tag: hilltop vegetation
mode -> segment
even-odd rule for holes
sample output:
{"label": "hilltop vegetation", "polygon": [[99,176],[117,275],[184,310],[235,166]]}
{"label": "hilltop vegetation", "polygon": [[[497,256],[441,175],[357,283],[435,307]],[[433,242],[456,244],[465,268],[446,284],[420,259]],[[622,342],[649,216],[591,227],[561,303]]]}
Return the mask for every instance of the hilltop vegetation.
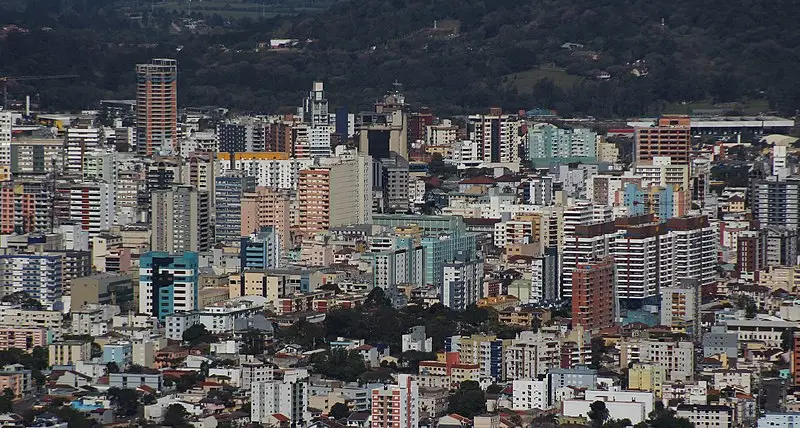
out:
{"label": "hilltop vegetation", "polygon": [[[522,0],[351,0],[335,3],[326,11],[256,20],[245,18],[232,21],[192,12],[215,24],[208,32],[176,32],[172,26],[187,10],[157,10],[139,20],[128,19],[123,9],[95,0],[64,3],[53,0],[32,0],[24,11],[0,11],[7,21],[34,28],[29,34],[11,34],[0,42],[1,74],[50,74],[77,73],[86,77],[80,82],[42,82],[33,87],[16,87],[16,91],[34,90],[42,94],[42,104],[54,108],[82,108],[104,97],[130,97],[133,90],[133,64],[159,54],[179,58],[181,70],[180,97],[183,105],[223,105],[243,111],[286,111],[296,104],[313,79],[326,80],[332,104],[365,107],[397,81],[403,82],[408,100],[447,113],[461,113],[499,104],[508,110],[536,107],[556,108],[563,114],[589,114],[604,118],[657,113],[676,103],[723,103],[768,100],[769,108],[790,115],[800,106],[800,48],[800,26],[793,17],[800,13],[800,3],[790,0],[756,3],[751,0],[678,0],[666,3],[641,0]],[[315,40],[302,49],[280,53],[254,51],[259,42],[278,37]],[[611,76],[606,80],[597,80],[604,72]],[[35,30],[46,24],[52,31]]]}

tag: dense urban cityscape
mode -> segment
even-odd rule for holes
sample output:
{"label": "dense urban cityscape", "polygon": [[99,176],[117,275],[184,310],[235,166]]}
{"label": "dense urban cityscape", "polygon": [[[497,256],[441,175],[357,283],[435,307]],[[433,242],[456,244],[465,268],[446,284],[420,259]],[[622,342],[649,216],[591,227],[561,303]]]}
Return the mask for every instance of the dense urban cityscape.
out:
{"label": "dense urban cityscape", "polygon": [[[117,426],[329,428],[505,428],[529,427],[658,428],[793,428],[800,419],[800,269],[800,164],[796,119],[780,112],[751,113],[720,107],[628,118],[565,114],[545,104],[517,110],[491,105],[465,114],[444,114],[406,97],[403,82],[396,80],[368,109],[352,108],[329,97],[325,79],[311,80],[293,112],[255,113],[225,106],[180,105],[181,61],[154,57],[146,62],[119,65],[136,80],[132,99],[98,99],[86,111],[43,109],[38,94],[21,93],[16,82],[47,80],[68,86],[78,75],[0,76],[4,94],[0,114],[0,428]],[[262,49],[284,51],[313,40],[271,39]],[[646,79],[648,64],[636,60],[625,73]],[[586,77],[597,84],[612,78],[600,69]],[[452,22],[435,22],[434,30],[452,35]],[[584,47],[569,41],[560,47],[569,52]],[[0,38],[22,30],[6,25]]]}

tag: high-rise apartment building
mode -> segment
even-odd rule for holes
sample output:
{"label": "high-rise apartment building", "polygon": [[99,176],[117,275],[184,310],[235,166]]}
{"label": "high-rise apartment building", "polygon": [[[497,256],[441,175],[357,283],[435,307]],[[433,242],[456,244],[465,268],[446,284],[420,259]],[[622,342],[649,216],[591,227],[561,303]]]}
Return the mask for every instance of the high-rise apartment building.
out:
{"label": "high-rise apartment building", "polygon": [[4,296],[18,292],[25,292],[30,297],[41,303],[46,310],[53,310],[61,300],[63,284],[63,267],[64,257],[60,254],[11,254],[7,255],[0,255],[0,288]]}
{"label": "high-rise apartment building", "polygon": [[674,237],[674,264],[673,283],[677,284],[680,280],[689,278],[698,280],[701,288],[713,286],[716,280],[716,268],[718,261],[718,253],[717,248],[718,242],[717,231],[715,227],[709,223],[708,216],[688,216],[669,219],[665,224],[666,231]]}
{"label": "high-rise apartment building", "polygon": [[219,153],[217,157],[219,161],[219,169],[222,173],[232,170],[239,170],[248,175],[256,178],[256,185],[271,188],[296,190],[300,170],[309,168],[314,165],[314,160],[310,158],[299,159],[289,157],[288,153],[271,152],[256,153],[252,151],[232,154],[226,153]]}
{"label": "high-rise apartment building", "polygon": [[156,190],[151,193],[151,250],[173,253],[190,251],[201,252],[210,248],[211,236],[209,197],[208,192],[198,190],[191,186],[177,186],[169,190]]}
{"label": "high-rise apartment building", "polygon": [[75,126],[67,129],[65,172],[81,174],[83,171],[85,157],[90,152],[100,147],[101,142],[105,140],[102,129],[89,126]]}
{"label": "high-rise apartment building", "polygon": [[597,134],[589,129],[581,128],[564,129],[548,123],[540,123],[528,129],[527,140],[527,151],[528,159],[535,162],[560,163],[582,160],[588,160],[592,161],[596,159],[596,142]]}
{"label": "high-rise apartment building", "polygon": [[736,254],[736,272],[741,279],[758,282],[759,272],[767,266],[767,235],[766,231],[758,230],[743,231],[738,234]]}
{"label": "high-rise apartment building", "polygon": [[215,179],[215,218],[214,222],[215,240],[221,242],[238,243],[241,237],[242,219],[242,213],[241,206],[244,195],[255,191],[256,181],[254,177],[245,175],[239,171],[229,171]]}
{"label": "high-rise apartment building", "polygon": [[701,291],[698,279],[688,278],[681,278],[675,286],[661,288],[661,315],[660,324],[664,326],[669,326],[675,329],[682,329],[696,337],[700,336],[700,299]]}
{"label": "high-rise apartment building", "polygon": [[443,305],[455,310],[465,310],[469,305],[473,304],[479,299],[483,297],[483,261],[479,258],[470,258],[465,254],[461,253],[456,255],[456,259],[451,263],[445,263],[442,267],[442,278],[441,301]]}
{"label": "high-rise apartment building", "polygon": [[767,256],[766,265],[771,266],[790,266],[797,264],[798,252],[798,239],[796,230],[783,227],[768,227],[766,231],[767,235]]}
{"label": "high-rise apartment building", "polygon": [[[285,417],[290,425],[299,427],[305,426],[311,422],[311,415],[308,408],[309,392],[308,373],[306,369],[285,370],[283,379],[260,382],[253,382],[251,386],[251,421],[263,424],[272,424],[276,422],[275,415],[281,415]],[[280,419],[276,419],[278,423],[284,422]]]}
{"label": "high-rise apartment building", "polygon": [[753,219],[758,221],[762,227],[769,226],[785,227],[794,230],[800,229],[800,180],[792,177],[781,181],[775,176],[753,181],[751,190]]}
{"label": "high-rise apartment building", "polygon": [[71,184],[68,189],[69,199],[69,220],[81,225],[83,229],[89,232],[90,237],[96,236],[103,231],[107,231],[114,224],[116,211],[115,206],[115,194],[113,184],[101,182],[80,182]]}
{"label": "high-rise apartment building", "polygon": [[139,278],[139,313],[158,317],[162,322],[168,315],[178,312],[191,312],[199,309],[199,260],[198,253],[192,252],[185,252],[181,254],[171,254],[164,252],[147,252],[140,257]]}
{"label": "high-rise apartment building", "polygon": [[241,202],[241,236],[247,236],[266,227],[271,227],[282,248],[287,248],[291,245],[290,238],[291,223],[290,216],[290,210],[292,203],[292,197],[288,191],[282,191],[272,188],[257,186],[254,192],[244,193]]}
{"label": "high-rise apartment building", "polygon": [[137,85],[136,108],[137,153],[149,156],[164,151],[173,152],[177,151],[178,138],[177,129],[177,61],[173,59],[153,59],[149,64],[136,64]]}
{"label": "high-rise apartment building", "polygon": [[398,378],[398,384],[372,390],[371,399],[371,428],[416,428],[419,424],[419,391],[418,386],[412,375],[400,374]]}
{"label": "high-rise apartment building", "polygon": [[635,149],[635,163],[649,164],[653,162],[655,157],[669,157],[672,164],[688,164],[691,145],[691,119],[685,115],[665,115],[660,117],[654,125],[649,127],[638,127],[634,129]]}
{"label": "high-rise apartment building", "polygon": [[613,222],[594,223],[596,224],[570,226],[570,234],[565,234],[560,263],[561,281],[561,298],[572,298],[573,281],[572,276],[579,264],[588,262],[592,260],[601,260],[611,255],[613,249],[614,241],[619,234]]}
{"label": "high-rise apartment building", "polygon": [[330,119],[328,101],[325,96],[323,82],[316,81],[304,102],[302,109],[303,117],[304,122],[310,124],[308,136],[308,152],[310,157],[321,157],[330,156],[332,152],[331,147],[331,140]]}
{"label": "high-rise apartment building", "polygon": [[376,174],[374,185],[375,189],[380,186],[383,204],[379,207],[378,212],[407,212],[409,208],[409,164],[407,160],[395,152],[391,152],[388,158],[379,159],[375,164]]}
{"label": "high-rise apartment building", "polygon": [[597,330],[613,326],[615,321],[616,307],[614,263],[612,259],[606,258],[605,260],[579,263],[572,275],[572,319],[573,325],[581,325],[585,329],[590,331]]}
{"label": "high-rise apartment building", "polygon": [[540,304],[547,302],[555,301],[559,299],[559,280],[560,276],[559,259],[559,255],[556,248],[550,247],[544,249],[544,251],[542,255],[531,260],[531,287],[527,303]]}
{"label": "high-rise apartment building", "polygon": [[520,161],[520,145],[522,141],[520,134],[520,123],[516,117],[503,114],[499,108],[493,108],[488,115],[469,115],[467,125],[468,139],[478,144],[478,157],[482,162],[501,163],[515,163]]}
{"label": "high-rise apartment building", "polygon": [[11,149],[12,131],[13,117],[11,112],[0,111],[0,166],[10,166],[11,162]]}
{"label": "high-rise apartment building", "polygon": [[337,158],[330,158],[314,167],[300,171],[298,186],[298,230],[302,235],[307,236],[326,231],[331,227],[352,224],[366,224],[371,220],[372,194],[372,158],[359,154],[349,159]]}
{"label": "high-rise apartment building", "polygon": [[673,236],[664,232],[659,223],[653,221],[652,216],[641,216],[632,219],[620,228],[625,232],[615,237],[612,245],[612,255],[616,264],[617,294],[621,308],[638,310],[647,304],[655,305],[660,287],[673,285],[674,275],[674,247]]}
{"label": "high-rise apartment building", "polygon": [[35,231],[49,231],[52,227],[51,211],[53,204],[53,194],[48,183],[40,180],[15,180],[0,182],[0,234],[23,233]]}

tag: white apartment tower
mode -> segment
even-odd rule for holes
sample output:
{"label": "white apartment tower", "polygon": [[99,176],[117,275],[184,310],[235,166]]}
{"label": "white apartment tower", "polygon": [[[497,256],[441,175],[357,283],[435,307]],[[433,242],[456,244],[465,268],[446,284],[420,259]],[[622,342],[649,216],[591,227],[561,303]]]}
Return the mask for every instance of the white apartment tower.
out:
{"label": "white apartment tower", "polygon": [[304,104],[302,108],[303,118],[305,122],[310,124],[308,145],[310,157],[331,156],[330,121],[328,101],[325,97],[323,82],[315,81],[308,97],[304,100]]}
{"label": "white apartment tower", "polygon": [[97,236],[100,232],[109,230],[115,219],[115,193],[113,184],[99,182],[83,182],[74,184],[69,187],[69,219],[81,225],[83,229],[89,232],[90,237]]}
{"label": "white apartment tower", "polygon": [[11,149],[12,129],[13,117],[11,112],[0,111],[0,165],[10,166],[11,162]]}
{"label": "white apartment tower", "polygon": [[251,421],[263,424],[270,423],[273,414],[281,414],[289,418],[291,426],[305,426],[311,422],[311,415],[308,409],[309,386],[308,381],[308,371],[304,369],[294,369],[285,371],[283,380],[274,380],[262,382],[256,382],[252,384],[251,405]]}

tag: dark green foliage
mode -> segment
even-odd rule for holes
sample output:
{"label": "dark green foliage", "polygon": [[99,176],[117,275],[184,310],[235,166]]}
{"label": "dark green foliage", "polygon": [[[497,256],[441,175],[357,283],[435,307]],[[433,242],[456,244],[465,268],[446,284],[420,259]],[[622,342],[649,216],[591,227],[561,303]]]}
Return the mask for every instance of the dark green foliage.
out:
{"label": "dark green foliage", "polygon": [[788,351],[793,347],[794,343],[794,334],[796,330],[795,328],[789,328],[791,329],[784,330],[781,335],[781,347],[784,351]]}
{"label": "dark green foliage", "polygon": [[626,428],[632,425],[632,423],[629,419],[625,418],[627,419],[610,419],[603,424],[603,428]]}
{"label": "dark green foliage", "polygon": [[164,415],[163,421],[163,425],[168,426],[175,428],[181,428],[185,427],[190,426],[186,419],[188,414],[183,406],[179,404],[171,404],[167,409]]}
{"label": "dark green foliage", "polygon": [[315,323],[310,323],[304,320],[300,321],[288,327],[279,328],[276,332],[276,338],[286,343],[298,344],[307,349],[313,349],[323,344],[325,336],[325,330],[322,325]]}
{"label": "dark green foliage", "polygon": [[331,406],[330,416],[337,420],[343,419],[349,416],[351,412],[346,404],[339,402]]}
{"label": "dark green foliage", "polygon": [[503,391],[503,387],[497,384],[493,384],[488,387],[487,388],[486,393],[491,394],[498,394]]}
{"label": "dark green foliage", "polygon": [[336,349],[316,354],[312,356],[311,361],[314,367],[314,372],[323,374],[327,377],[344,381],[356,381],[360,375],[366,371],[366,367],[364,363],[363,359],[357,351],[347,351],[343,349]]}
{"label": "dark green foliage", "polygon": [[448,413],[455,413],[468,418],[472,418],[477,415],[480,415],[486,412],[486,404],[485,395],[476,381],[463,381],[458,390],[450,396],[448,407]]}
{"label": "dark green foliage", "polygon": [[650,428],[692,428],[695,426],[688,419],[684,418],[675,417],[675,411],[665,408],[664,404],[660,401],[655,401],[654,410],[650,414],[648,420]]}
{"label": "dark green foliage", "polygon": [[609,418],[609,412],[606,406],[605,402],[597,400],[590,405],[590,411],[588,412],[588,416],[590,420],[593,427],[602,427]]}
{"label": "dark green foliage", "polygon": [[8,413],[13,411],[13,405],[12,407],[13,401],[15,396],[13,391],[9,388],[5,388],[0,396],[0,413]]}
{"label": "dark green foliage", "polygon": [[264,346],[265,336],[261,331],[254,329],[249,329],[242,335],[243,343],[240,352],[246,355],[262,355],[264,352],[265,344]]}
{"label": "dark green foliage", "polygon": [[183,332],[182,337],[183,341],[188,342],[192,347],[201,343],[213,343],[217,341],[217,337],[210,333],[206,328],[204,324],[195,324],[187,329]]}
{"label": "dark green foliage", "polygon": [[4,366],[12,364],[21,364],[27,369],[39,371],[46,369],[49,365],[48,356],[48,349],[41,347],[35,347],[30,354],[16,348],[0,351],[0,366]]}
{"label": "dark green foliage", "polygon": [[[131,98],[136,83],[132,65],[159,56],[177,57],[181,68],[179,99],[181,105],[222,105],[241,110],[288,111],[297,104],[314,79],[325,80],[332,104],[364,108],[390,88],[395,78],[404,83],[408,100],[444,113],[472,111],[498,104],[510,111],[539,106],[554,108],[565,114],[583,113],[603,117],[631,116],[659,112],[665,104],[698,101],[725,102],[766,97],[772,108],[791,115],[800,104],[798,37],[793,17],[800,15],[800,2],[781,0],[765,3],[683,0],[664,3],[641,0],[611,0],[600,3],[583,0],[538,0],[531,2],[499,0],[355,0],[339,2],[326,12],[260,20],[243,19],[229,23],[219,15],[207,16],[207,22],[217,27],[206,34],[170,33],[170,25],[178,15],[142,7],[143,20],[130,20],[116,2],[30,0],[16,10],[7,5],[0,6],[1,24],[14,23],[32,29],[28,34],[10,33],[0,44],[0,57],[5,59],[0,73],[14,75],[81,74],[80,80],[21,82],[10,87],[12,95],[39,94],[45,108],[86,108],[103,98]],[[255,51],[256,41],[284,37],[318,40],[304,49],[278,54]],[[569,84],[544,77],[521,86],[512,82],[524,72],[552,64],[568,72]],[[451,37],[450,31],[431,31],[434,21],[459,20],[460,34]],[[631,76],[629,62],[646,60],[649,76]],[[588,76],[602,69],[612,74],[610,81],[596,81]],[[580,43],[585,47],[571,50],[560,47],[566,42]]]}
{"label": "dark green foliage", "polygon": [[135,390],[126,388],[124,389],[113,387],[108,390],[108,398],[116,407],[116,413],[120,416],[132,416],[136,415],[139,407],[138,396]]}

